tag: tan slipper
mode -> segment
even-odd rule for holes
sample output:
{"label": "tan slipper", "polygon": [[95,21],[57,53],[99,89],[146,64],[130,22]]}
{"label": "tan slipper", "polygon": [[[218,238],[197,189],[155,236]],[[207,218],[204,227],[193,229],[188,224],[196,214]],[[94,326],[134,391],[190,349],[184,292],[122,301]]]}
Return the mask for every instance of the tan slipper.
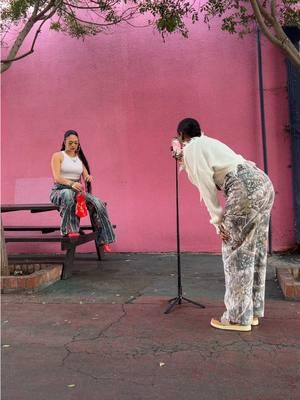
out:
{"label": "tan slipper", "polygon": [[258,326],[259,324],[259,318],[254,316],[251,324],[253,326]]}
{"label": "tan slipper", "polygon": [[211,326],[212,326],[217,329],[225,330],[238,331],[242,331],[244,332],[251,331],[251,325],[243,325],[228,323],[223,323],[218,320],[214,319],[211,319]]}

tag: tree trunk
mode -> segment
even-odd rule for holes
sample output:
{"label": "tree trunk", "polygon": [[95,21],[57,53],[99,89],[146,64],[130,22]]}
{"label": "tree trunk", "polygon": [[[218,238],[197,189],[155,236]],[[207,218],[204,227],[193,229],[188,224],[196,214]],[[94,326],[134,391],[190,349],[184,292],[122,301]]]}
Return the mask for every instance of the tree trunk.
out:
{"label": "tree trunk", "polygon": [[4,237],[4,232],[2,222],[2,218],[1,220],[1,239],[0,237],[1,245],[1,276],[7,276],[9,275],[8,260],[7,255],[5,242]]}
{"label": "tree trunk", "polygon": [[276,14],[276,4],[274,0],[271,0],[271,14],[267,10],[259,0],[250,0],[250,1],[256,20],[261,31],[269,40],[272,43],[279,48],[292,63],[300,70],[300,54],[284,31],[280,23]]}

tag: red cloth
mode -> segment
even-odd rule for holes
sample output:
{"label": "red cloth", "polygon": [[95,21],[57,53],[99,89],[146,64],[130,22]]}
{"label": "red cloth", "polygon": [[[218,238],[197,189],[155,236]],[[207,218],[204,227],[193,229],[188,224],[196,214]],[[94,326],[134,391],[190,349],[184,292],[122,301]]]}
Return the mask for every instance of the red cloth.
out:
{"label": "red cloth", "polygon": [[75,214],[80,218],[87,216],[88,212],[86,204],[86,197],[84,193],[80,192],[76,195],[76,205]]}

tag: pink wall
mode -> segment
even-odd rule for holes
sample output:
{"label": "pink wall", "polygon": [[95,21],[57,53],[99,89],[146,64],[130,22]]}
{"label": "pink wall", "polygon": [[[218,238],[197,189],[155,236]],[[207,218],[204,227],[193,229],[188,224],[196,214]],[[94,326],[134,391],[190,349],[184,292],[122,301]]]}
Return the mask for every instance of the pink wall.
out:
{"label": "pink wall", "polygon": [[[54,32],[48,34],[45,30],[34,54],[16,64],[2,76],[2,112],[2,203],[25,202],[47,202],[51,184],[50,159],[52,152],[59,150],[65,129],[76,129],[80,134],[82,146],[89,159],[94,177],[94,194],[108,202],[111,219],[117,226],[117,240],[114,251],[175,251],[175,209],[174,162],[169,155],[170,140],[175,133],[177,122],[188,115],[200,119],[204,132],[225,142],[238,152],[262,166],[258,85],[255,35],[242,40],[221,32],[216,28],[208,31],[206,25],[199,24],[191,28],[190,38],[186,40],[178,36],[169,37],[165,44],[153,30],[122,28],[111,35],[102,35],[82,42]],[[270,172],[277,194],[273,215],[273,242],[275,250],[287,248],[295,243],[290,161],[290,139],[284,128],[288,123],[286,81],[284,61],[278,51],[263,41],[266,115]],[[220,242],[209,222],[205,207],[200,205],[198,193],[183,173],[180,178],[180,195],[182,248],[186,251],[220,252]],[[57,251],[58,247],[43,245],[10,245],[9,251]],[[30,216],[31,223],[58,221],[58,213]],[[28,219],[25,213],[16,216],[4,215],[5,223],[26,223]],[[84,252],[92,247],[83,247]]]}

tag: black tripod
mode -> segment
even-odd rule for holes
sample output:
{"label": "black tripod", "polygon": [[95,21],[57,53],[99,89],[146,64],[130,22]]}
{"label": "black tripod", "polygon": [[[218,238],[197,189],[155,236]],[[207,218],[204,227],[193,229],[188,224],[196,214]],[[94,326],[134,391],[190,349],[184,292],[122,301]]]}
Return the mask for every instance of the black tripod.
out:
{"label": "black tripod", "polygon": [[176,172],[176,217],[177,239],[177,268],[178,288],[178,292],[177,297],[173,298],[168,301],[170,304],[164,313],[167,314],[172,311],[174,307],[178,304],[182,304],[183,300],[189,303],[191,303],[202,308],[205,308],[205,306],[196,302],[193,301],[185,297],[184,298],[182,292],[181,273],[180,242],[179,219],[179,210],[178,187],[178,163],[177,158],[175,158],[176,164],[175,162]]}

